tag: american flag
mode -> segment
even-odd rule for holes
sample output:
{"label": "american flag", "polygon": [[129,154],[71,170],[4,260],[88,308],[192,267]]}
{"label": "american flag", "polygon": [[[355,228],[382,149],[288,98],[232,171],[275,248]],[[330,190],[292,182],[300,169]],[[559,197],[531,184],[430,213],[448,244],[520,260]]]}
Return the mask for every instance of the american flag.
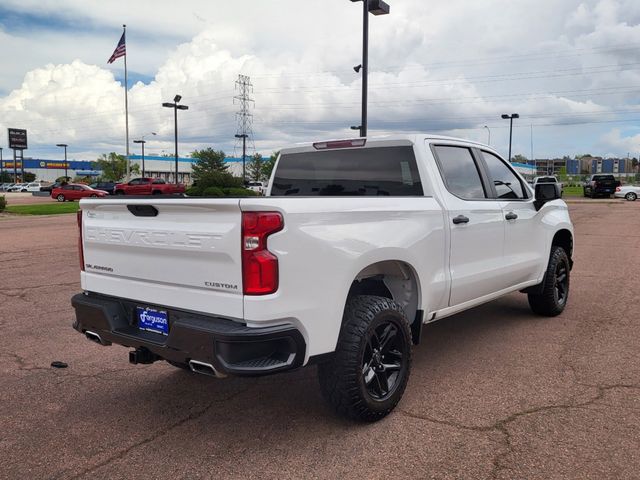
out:
{"label": "american flag", "polygon": [[123,33],[118,43],[116,48],[113,53],[111,57],[109,58],[108,63],[109,64],[113,63],[116,59],[126,55],[125,33],[123,31]]}

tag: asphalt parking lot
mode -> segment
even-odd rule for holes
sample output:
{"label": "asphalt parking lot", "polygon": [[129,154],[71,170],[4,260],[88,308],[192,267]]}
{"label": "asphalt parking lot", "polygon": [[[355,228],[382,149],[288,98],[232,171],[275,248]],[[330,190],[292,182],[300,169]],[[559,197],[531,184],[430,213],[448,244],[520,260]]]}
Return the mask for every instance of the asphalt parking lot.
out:
{"label": "asphalt parking lot", "polygon": [[[401,405],[389,418],[370,426],[337,419],[321,400],[314,367],[268,378],[216,380],[183,372],[162,362],[147,366],[130,366],[126,348],[95,346],[71,328],[73,312],[68,299],[79,290],[75,216],[33,217],[0,216],[0,407],[0,477],[32,479],[119,478],[323,478],[579,479],[640,478],[640,202],[594,203],[582,202],[570,205],[575,226],[577,246],[569,306],[561,317],[550,319],[533,316],[524,295],[515,294],[424,328],[423,343],[415,350],[412,377]],[[68,362],[68,369],[50,368],[53,360]]]}

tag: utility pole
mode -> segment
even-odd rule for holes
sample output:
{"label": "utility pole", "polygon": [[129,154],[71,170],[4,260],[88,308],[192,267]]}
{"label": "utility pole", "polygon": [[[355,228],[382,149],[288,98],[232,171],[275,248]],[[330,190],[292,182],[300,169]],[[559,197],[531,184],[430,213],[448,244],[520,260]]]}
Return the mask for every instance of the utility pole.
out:
{"label": "utility pole", "polygon": [[246,158],[247,140],[249,139],[253,146],[255,152],[255,145],[253,145],[252,132],[253,115],[249,111],[251,105],[255,105],[255,100],[249,96],[253,91],[253,86],[250,77],[245,75],[239,75],[235,83],[235,87],[238,93],[234,98],[234,104],[239,103],[240,110],[236,113],[237,125],[237,131],[235,135],[237,142],[242,139],[242,148],[243,170],[242,174],[243,180],[243,184],[246,183]]}

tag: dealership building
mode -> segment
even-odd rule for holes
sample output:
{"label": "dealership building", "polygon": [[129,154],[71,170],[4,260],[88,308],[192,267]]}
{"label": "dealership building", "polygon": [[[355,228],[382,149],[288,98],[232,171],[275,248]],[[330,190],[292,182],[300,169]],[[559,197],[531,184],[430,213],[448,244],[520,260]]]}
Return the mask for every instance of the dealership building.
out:
{"label": "dealership building", "polygon": [[[65,175],[65,160],[24,158],[23,162],[17,160],[15,167],[19,178],[22,170],[22,164],[24,161],[24,171],[34,173],[37,180],[50,182]],[[145,176],[162,178],[173,181],[175,169],[175,157],[144,156]],[[99,177],[102,172],[95,169],[95,162],[91,161],[68,160],[66,164],[68,177]],[[192,164],[198,159],[190,158],[178,158],[178,181],[182,183],[191,183]],[[228,166],[228,171],[237,176],[242,176],[242,158],[226,157],[225,162]],[[4,170],[13,176],[14,170],[14,160],[3,160],[2,165]],[[130,155],[131,164],[137,164],[142,173],[142,157],[138,155]],[[245,162],[249,161],[248,155]]]}

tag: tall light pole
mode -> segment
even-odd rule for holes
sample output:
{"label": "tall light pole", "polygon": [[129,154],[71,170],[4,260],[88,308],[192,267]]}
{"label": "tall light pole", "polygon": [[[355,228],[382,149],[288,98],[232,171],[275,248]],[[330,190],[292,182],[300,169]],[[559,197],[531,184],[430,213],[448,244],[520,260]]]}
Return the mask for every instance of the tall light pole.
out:
{"label": "tall light pole", "polygon": [[489,145],[490,147],[491,141],[491,132],[490,128],[486,125],[485,124],[484,128],[487,129],[488,133],[488,141],[487,145]]}
{"label": "tall light pole", "polygon": [[146,142],[144,138],[147,135],[154,135],[155,137],[156,133],[154,132],[149,132],[149,133],[142,135],[142,136],[141,140],[133,140],[133,143],[140,144],[141,144],[142,169],[142,177],[145,177],[145,146]]}
{"label": "tall light pole", "polygon": [[353,2],[363,1],[363,37],[362,60],[362,64],[354,67],[356,73],[362,70],[362,111],[361,115],[360,136],[367,137],[367,106],[368,84],[368,16],[369,12],[376,16],[390,14],[390,6],[382,0],[350,0]]}
{"label": "tall light pole", "polygon": [[509,114],[505,114],[501,115],[502,119],[509,119],[510,121],[510,126],[509,145],[509,162],[511,162],[512,142],[513,120],[513,119],[517,119],[520,118],[518,113],[514,113],[510,115]]}
{"label": "tall light pole", "polygon": [[64,162],[65,176],[65,180],[66,182],[68,177],[67,172],[67,149],[68,145],[66,144],[61,144],[63,143],[59,144],[56,144],[57,147],[63,147],[64,149]]}
{"label": "tall light pole", "polygon": [[246,182],[246,170],[245,166],[246,148],[246,140],[248,136],[247,134],[237,134],[236,133],[235,138],[242,138],[243,144],[242,162],[243,168],[243,186]]}
{"label": "tall light pole", "polygon": [[141,150],[142,168],[142,172],[141,176],[145,178],[145,145],[146,141],[143,139],[139,140],[133,140],[133,143],[137,144],[141,144]]}
{"label": "tall light pole", "polygon": [[2,151],[3,153],[3,149],[4,148],[0,147],[0,182],[4,182],[4,167],[3,156]]}
{"label": "tall light pole", "polygon": [[174,110],[174,125],[175,147],[175,183],[178,184],[178,135],[177,112],[179,110],[188,110],[189,107],[185,105],[180,105],[178,104],[182,98],[181,95],[175,95],[173,104],[169,102],[162,103],[162,107],[173,108]]}

